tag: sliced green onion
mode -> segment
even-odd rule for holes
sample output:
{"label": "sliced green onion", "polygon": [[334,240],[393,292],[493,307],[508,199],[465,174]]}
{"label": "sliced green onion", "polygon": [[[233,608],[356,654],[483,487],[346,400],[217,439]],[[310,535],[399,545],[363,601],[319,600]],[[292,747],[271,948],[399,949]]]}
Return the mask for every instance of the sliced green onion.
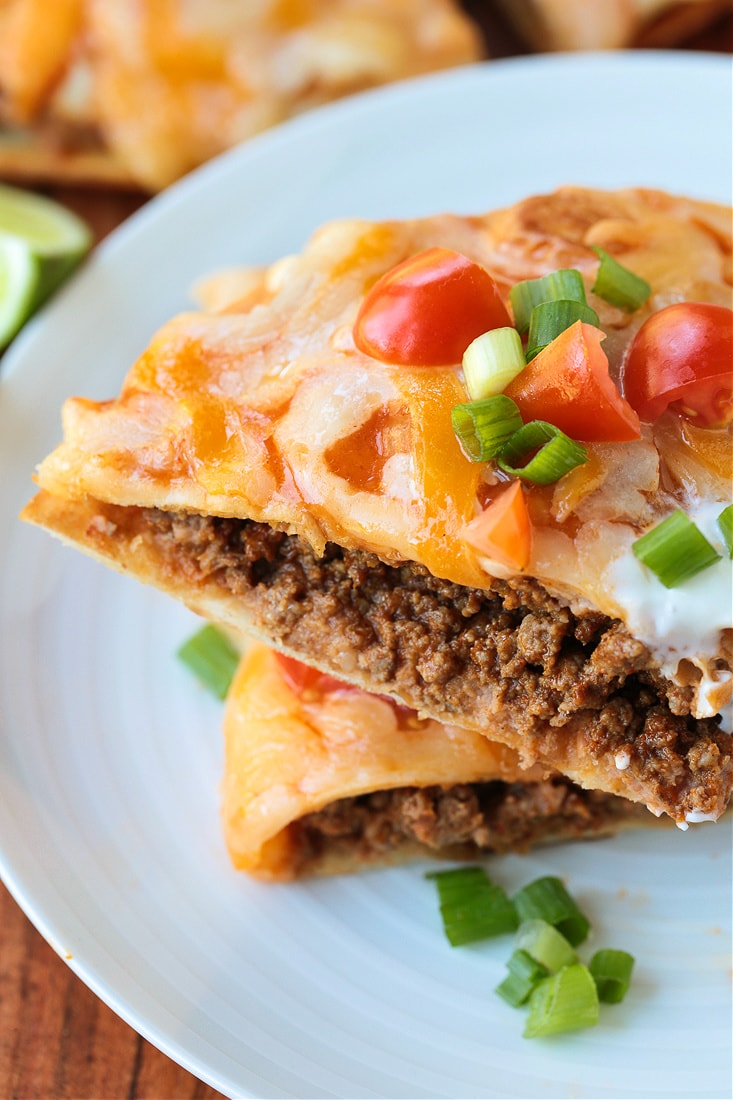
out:
{"label": "sliced green onion", "polygon": [[592,292],[604,300],[629,313],[636,311],[651,296],[651,287],[645,280],[622,265],[602,248],[593,246],[593,250],[601,259]]}
{"label": "sliced green onion", "polygon": [[605,1003],[620,1003],[624,998],[628,990],[635,960],[632,955],[622,950],[614,949],[603,949],[596,952],[589,961],[589,970],[597,986],[599,1000]]}
{"label": "sliced green onion", "polygon": [[541,303],[534,308],[531,315],[527,344],[526,359],[528,363],[564,331],[578,320],[598,327],[599,319],[597,313],[583,301],[571,300],[554,300]]}
{"label": "sliced green onion", "polygon": [[540,918],[534,918],[520,923],[515,942],[515,950],[523,950],[553,973],[564,967],[577,962],[577,955],[573,947],[563,935],[552,925]]}
{"label": "sliced green onion", "polygon": [[718,526],[721,532],[729,557],[733,558],[733,504],[726,507],[720,514],[717,520]]}
{"label": "sliced green onion", "polygon": [[552,424],[542,421],[532,421],[516,430],[496,453],[497,462],[501,469],[512,475],[537,484],[549,484],[555,482],[572,469],[587,461],[588,453],[585,447],[570,438]]}
{"label": "sliced green onion", "polygon": [[588,968],[582,964],[576,963],[563,968],[557,973],[540,981],[530,996],[528,1015],[523,1035],[526,1039],[577,1030],[597,1025],[599,1017],[599,1001],[595,983]]}
{"label": "sliced green onion", "polygon": [[515,930],[518,924],[515,907],[501,887],[493,884],[483,869],[476,867],[465,867],[443,872],[433,872],[426,876],[435,880],[438,890],[445,933],[452,946],[459,946]]}
{"label": "sliced green onion", "polygon": [[635,556],[654,573],[667,588],[673,588],[710,566],[721,557],[695,524],[684,512],[678,509],[632,544],[632,550]]}
{"label": "sliced green onion", "polygon": [[486,332],[478,337],[469,345],[464,354],[462,363],[467,390],[472,400],[477,400],[502,393],[506,386],[525,368],[526,364],[520,335],[515,328],[503,327]]}
{"label": "sliced green onion", "polygon": [[580,910],[560,879],[553,876],[545,876],[532,882],[520,890],[513,898],[520,921],[539,918],[554,926],[568,941],[573,947],[577,946],[585,940],[590,928],[590,922]]}
{"label": "sliced green onion", "polygon": [[538,278],[522,281],[511,288],[510,297],[516,328],[523,335],[528,330],[533,309],[541,303],[559,300],[573,300],[583,303],[587,302],[582,274],[577,269],[561,269]]}
{"label": "sliced green onion", "polygon": [[225,699],[239,661],[239,654],[229,639],[217,628],[208,624],[200,630],[184,643],[177,652],[177,656],[194,674],[202,684],[221,699]]}
{"label": "sliced green onion", "polygon": [[495,992],[513,1007],[517,1007],[526,1002],[535,986],[549,973],[546,967],[539,963],[523,950],[515,950],[512,954],[507,965],[509,973],[505,979],[496,987]]}
{"label": "sliced green onion", "polygon": [[516,403],[504,395],[500,394],[480,400],[454,406],[451,413],[452,426],[466,457],[472,461],[487,461],[495,456],[522,425],[522,418]]}
{"label": "sliced green onion", "polygon": [[491,882],[484,868],[477,866],[463,866],[443,871],[430,871],[425,874],[425,878],[435,882],[439,892],[440,899],[452,900],[456,897],[460,897],[467,887],[475,886]]}

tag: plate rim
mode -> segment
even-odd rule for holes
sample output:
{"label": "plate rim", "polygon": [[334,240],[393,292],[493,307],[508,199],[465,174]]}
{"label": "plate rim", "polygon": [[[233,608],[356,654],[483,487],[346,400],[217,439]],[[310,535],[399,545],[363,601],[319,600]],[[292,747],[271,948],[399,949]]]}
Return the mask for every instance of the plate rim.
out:
{"label": "plate rim", "polygon": [[[292,133],[307,133],[311,127],[338,128],[343,117],[384,110],[388,106],[421,94],[422,89],[468,84],[478,79],[479,84],[500,82],[505,73],[535,72],[604,65],[608,69],[653,65],[666,70],[683,69],[688,73],[712,66],[722,71],[730,63],[726,55],[689,53],[673,51],[621,51],[615,54],[599,53],[548,55],[497,59],[422,76],[348,97],[282,123],[214,159],[151,200],[118,227],[94,250],[111,263],[120,249],[134,246],[136,238],[143,235],[151,222],[174,211],[182,203],[194,201],[224,177],[235,177],[250,162],[270,155],[288,141]],[[4,837],[0,833],[0,875],[13,898],[48,943],[95,994],[138,1033],[189,1072],[225,1094],[247,1096],[240,1086],[190,1054],[190,1049],[169,1038],[128,999],[120,998],[115,990],[109,988],[94,966],[64,956],[58,945],[65,939],[52,914],[45,912],[37,896],[25,888],[11,854],[5,850]],[[36,342],[45,340],[48,327],[67,309],[67,298],[63,295],[36,319],[5,354],[0,379],[0,400],[5,382],[13,378],[33,352]]]}

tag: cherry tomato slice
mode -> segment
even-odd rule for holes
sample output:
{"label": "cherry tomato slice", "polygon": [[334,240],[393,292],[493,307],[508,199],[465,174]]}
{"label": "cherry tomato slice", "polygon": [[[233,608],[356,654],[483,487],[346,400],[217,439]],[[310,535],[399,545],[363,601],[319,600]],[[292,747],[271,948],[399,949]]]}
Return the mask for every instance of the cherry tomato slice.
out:
{"label": "cherry tomato slice", "polygon": [[703,427],[721,427],[732,418],[733,364],[733,310],[709,303],[679,302],[659,310],[642,325],[628,348],[624,362],[622,380],[626,398],[644,421],[655,421],[670,405]]}
{"label": "cherry tomato slice", "polygon": [[354,327],[354,341],[359,350],[386,363],[417,366],[434,366],[459,363],[467,347],[476,337],[493,328],[510,326],[512,322],[494,280],[485,269],[462,254],[446,248],[434,247],[417,254],[390,270],[374,284],[361,306]]}
{"label": "cherry tomato slice", "polygon": [[562,333],[538,354],[504,392],[516,402],[525,421],[536,419],[549,421],[572,438],[589,442],[626,441],[638,438],[640,434],[639,417],[622,397],[609,374],[607,358],[600,345],[604,334],[593,325],[577,321]]}

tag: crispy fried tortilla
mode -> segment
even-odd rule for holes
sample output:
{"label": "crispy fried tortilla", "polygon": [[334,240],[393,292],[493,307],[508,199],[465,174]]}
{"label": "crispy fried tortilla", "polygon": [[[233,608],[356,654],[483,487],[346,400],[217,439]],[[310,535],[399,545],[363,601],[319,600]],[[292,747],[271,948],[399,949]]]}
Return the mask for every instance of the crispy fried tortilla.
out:
{"label": "crispy fried tortilla", "polygon": [[[731,691],[730,562],[723,559],[673,593],[647,574],[630,550],[635,538],[675,508],[683,508],[711,533],[715,516],[730,499],[730,445],[725,430],[693,428],[681,415],[667,414],[629,443],[589,443],[590,461],[555,484],[528,490],[534,540],[528,567],[518,574],[473,549],[463,532],[492,495],[491,465],[466,461],[451,428],[451,406],[466,399],[459,365],[396,368],[357,350],[351,329],[368,287],[394,265],[431,244],[454,248],[485,266],[506,295],[514,282],[565,266],[580,269],[604,333],[611,374],[617,377],[623,350],[646,316],[675,300],[730,303],[730,215],[725,208],[642,190],[610,192],[565,188],[481,217],[437,216],[403,223],[338,222],[318,231],[301,255],[208,286],[219,309],[181,315],[162,329],[132,368],[118,398],[104,403],[71,399],[64,408],[64,441],[38,468],[39,493],[24,515],[94,556],[181,599],[204,616],[252,633],[283,651],[370,692],[389,695],[439,721],[477,730],[514,749],[525,767],[538,761],[583,787],[626,797],[684,824],[721,815],[731,794],[731,737],[719,719]],[[601,245],[650,282],[653,296],[636,314],[624,313],[590,293],[598,261],[592,245]]]}

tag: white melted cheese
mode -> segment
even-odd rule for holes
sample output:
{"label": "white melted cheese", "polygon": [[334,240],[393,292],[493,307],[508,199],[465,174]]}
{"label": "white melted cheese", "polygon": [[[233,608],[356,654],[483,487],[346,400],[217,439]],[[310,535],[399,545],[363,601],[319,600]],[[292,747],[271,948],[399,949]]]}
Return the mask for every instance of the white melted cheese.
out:
{"label": "white melted cheese", "polygon": [[[725,506],[719,502],[705,502],[685,510],[721,556],[720,560],[675,588],[668,589],[630,551],[610,563],[605,579],[609,594],[622,611],[622,616],[630,632],[645,643],[659,660],[664,674],[678,682],[680,661],[687,660],[701,670],[702,678],[697,689],[696,717],[710,717],[721,709],[711,701],[733,677],[729,671],[715,668],[715,660],[720,652],[721,632],[733,626],[733,567],[716,521]],[[731,731],[730,706],[723,708],[723,726]]]}

